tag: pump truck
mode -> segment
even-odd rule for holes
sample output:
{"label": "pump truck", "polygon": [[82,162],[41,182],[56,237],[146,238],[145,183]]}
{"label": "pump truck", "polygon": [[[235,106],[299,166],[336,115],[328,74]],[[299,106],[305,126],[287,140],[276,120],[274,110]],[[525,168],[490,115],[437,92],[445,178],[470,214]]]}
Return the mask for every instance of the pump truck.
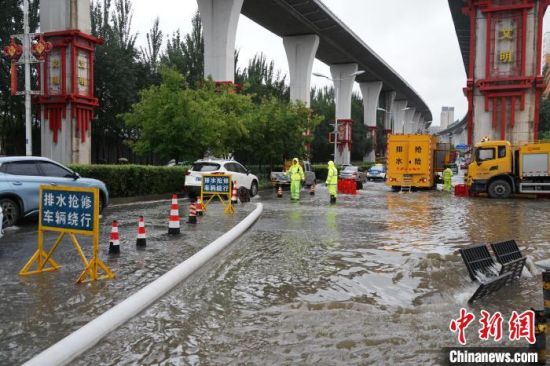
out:
{"label": "pump truck", "polygon": [[386,184],[392,187],[392,190],[397,191],[401,190],[405,191],[413,189],[424,188],[434,188],[439,179],[439,173],[443,171],[446,165],[450,164],[454,159],[454,152],[450,143],[441,143],[436,136],[427,135],[392,134],[388,136],[387,151],[387,169]]}
{"label": "pump truck", "polygon": [[468,166],[465,178],[470,194],[487,193],[490,198],[508,198],[514,193],[537,194],[550,195],[550,142],[527,143],[517,147],[512,146],[510,142],[501,140],[485,141],[476,144],[473,154],[473,160]]}

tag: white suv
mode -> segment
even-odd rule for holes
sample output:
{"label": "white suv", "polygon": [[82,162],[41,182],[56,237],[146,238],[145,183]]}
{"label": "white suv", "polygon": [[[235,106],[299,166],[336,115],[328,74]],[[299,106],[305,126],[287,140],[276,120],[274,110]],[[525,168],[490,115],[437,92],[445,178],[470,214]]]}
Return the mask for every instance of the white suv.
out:
{"label": "white suv", "polygon": [[190,170],[186,173],[185,182],[185,191],[191,196],[197,196],[200,194],[202,175],[220,173],[229,174],[232,176],[232,180],[237,182],[237,188],[244,187],[248,189],[251,196],[255,196],[258,192],[258,178],[242,165],[235,160],[215,159],[202,159],[195,162]]}

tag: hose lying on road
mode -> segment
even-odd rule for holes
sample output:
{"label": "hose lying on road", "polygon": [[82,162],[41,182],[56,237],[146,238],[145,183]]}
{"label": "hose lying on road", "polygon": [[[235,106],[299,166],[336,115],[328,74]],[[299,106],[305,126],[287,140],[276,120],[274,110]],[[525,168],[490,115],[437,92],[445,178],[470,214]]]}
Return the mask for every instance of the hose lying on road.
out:
{"label": "hose lying on road", "polygon": [[125,323],[155,302],[179,284],[216,255],[246,231],[259,217],[264,209],[262,203],[258,203],[256,209],[243,220],[229,231],[189,258],[159,278],[96,318],[28,361],[23,365],[66,365],[77,357],[96,344],[109,333]]}

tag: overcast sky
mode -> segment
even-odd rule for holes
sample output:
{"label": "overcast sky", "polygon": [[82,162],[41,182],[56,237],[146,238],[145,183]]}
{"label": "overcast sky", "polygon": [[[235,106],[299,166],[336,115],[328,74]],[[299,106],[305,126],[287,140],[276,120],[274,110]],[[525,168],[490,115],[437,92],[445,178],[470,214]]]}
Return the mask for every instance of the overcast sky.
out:
{"label": "overcast sky", "polygon": [[[467,111],[467,102],[461,89],[466,85],[466,76],[447,0],[322,0],[354,33],[361,38],[417,91],[432,111],[434,125],[439,125],[441,106],[455,106],[455,119],[462,118]],[[133,0],[134,9],[133,30],[139,32],[139,44],[145,44],[145,36],[157,15],[160,19],[160,25],[165,37],[178,29],[187,34],[191,28],[190,21],[197,9],[196,0]],[[239,21],[236,46],[240,51],[239,67],[244,67],[255,54],[262,52],[270,59],[274,60],[276,68],[288,75],[288,66],[281,38],[271,33],[242,15]],[[316,60],[312,71],[330,76],[329,67]],[[319,86],[330,84],[328,80],[312,76],[312,84]],[[547,14],[544,25],[545,31],[550,31],[550,26]]]}

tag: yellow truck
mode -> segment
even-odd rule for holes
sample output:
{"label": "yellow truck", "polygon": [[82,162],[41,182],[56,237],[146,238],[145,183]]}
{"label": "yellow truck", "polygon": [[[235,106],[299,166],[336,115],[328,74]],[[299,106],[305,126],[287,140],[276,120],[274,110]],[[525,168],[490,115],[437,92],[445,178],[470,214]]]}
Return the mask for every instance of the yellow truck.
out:
{"label": "yellow truck", "polygon": [[550,143],[529,143],[516,147],[512,146],[509,141],[498,140],[494,141],[486,141],[476,144],[473,154],[473,160],[469,165],[464,178],[471,194],[486,193],[492,198],[507,198],[516,193],[543,194],[550,194]]}
{"label": "yellow truck", "polygon": [[392,187],[394,191],[415,189],[420,188],[435,188],[438,178],[438,173],[443,171],[446,165],[450,163],[452,158],[452,152],[451,145],[447,143],[440,143],[437,137],[430,135],[423,135],[393,134],[388,136],[387,150],[387,167],[386,184]]}

